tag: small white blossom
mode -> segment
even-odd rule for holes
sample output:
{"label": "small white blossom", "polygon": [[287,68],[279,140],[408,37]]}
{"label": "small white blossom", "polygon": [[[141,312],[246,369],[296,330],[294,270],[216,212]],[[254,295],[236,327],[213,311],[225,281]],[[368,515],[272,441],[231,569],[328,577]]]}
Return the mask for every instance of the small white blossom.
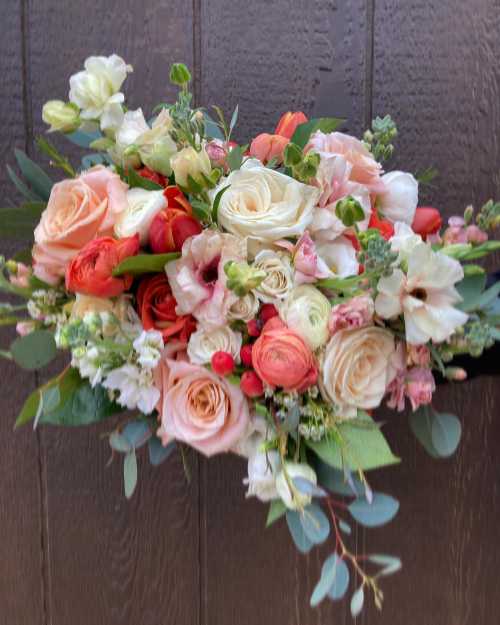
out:
{"label": "small white blossom", "polygon": [[140,335],[133,341],[133,347],[138,356],[137,361],[143,368],[152,369],[158,364],[163,348],[163,341],[162,334],[155,330],[150,330],[148,331],[142,331]]}
{"label": "small white blossom", "polygon": [[151,371],[139,368],[131,364],[126,364],[111,371],[106,377],[102,384],[105,388],[118,392],[117,402],[128,409],[133,409],[137,408],[145,414],[151,413],[154,409],[160,397],[160,391],[155,387]]}

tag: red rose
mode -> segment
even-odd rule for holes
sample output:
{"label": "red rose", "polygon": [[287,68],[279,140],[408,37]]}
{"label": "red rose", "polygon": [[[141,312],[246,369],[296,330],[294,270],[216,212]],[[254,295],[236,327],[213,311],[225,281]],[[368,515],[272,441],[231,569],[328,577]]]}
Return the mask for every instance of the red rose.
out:
{"label": "red rose", "polygon": [[437,233],[440,229],[442,225],[442,219],[438,209],[431,207],[417,207],[412,225],[413,231],[420,235],[425,239],[428,235]]}
{"label": "red rose", "polygon": [[370,216],[370,220],[368,226],[370,228],[377,229],[385,240],[389,240],[393,236],[394,232],[394,228],[391,222],[387,220],[380,219],[376,210],[374,210]]}
{"label": "red rose", "polygon": [[177,304],[165,274],[160,274],[150,275],[141,280],[137,293],[138,312],[145,330],[154,329],[162,332],[164,343],[174,338],[186,343],[196,327],[195,319],[190,315],[178,316],[175,311]]}
{"label": "red rose", "polygon": [[103,237],[95,239],[86,244],[68,266],[66,273],[66,289],[72,292],[103,297],[115,297],[129,289],[134,278],[128,274],[117,277],[112,276],[113,270],[126,258],[137,254],[139,250],[139,235],[135,234],[134,236],[120,239],[114,239],[110,237]]}
{"label": "red rose", "polygon": [[275,130],[275,134],[286,138],[291,139],[297,127],[301,124],[305,123],[309,120],[303,112],[292,112],[288,111],[282,115]]}
{"label": "red rose", "polygon": [[180,251],[185,240],[190,237],[200,233],[203,230],[200,224],[192,215],[192,209],[187,199],[177,186],[172,185],[165,188],[164,195],[167,201],[167,207],[158,213],[154,218],[151,224],[149,232],[149,243],[154,253],[164,253]]}

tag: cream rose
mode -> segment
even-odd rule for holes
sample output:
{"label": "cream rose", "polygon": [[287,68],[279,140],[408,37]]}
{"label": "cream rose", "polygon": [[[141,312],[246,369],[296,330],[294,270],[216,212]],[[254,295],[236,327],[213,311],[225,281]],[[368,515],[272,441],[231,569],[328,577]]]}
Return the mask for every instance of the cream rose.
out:
{"label": "cream rose", "polygon": [[302,285],[293,289],[279,308],[279,314],[286,325],[300,336],[309,346],[314,351],[326,343],[329,337],[328,327],[331,310],[331,305],[327,298],[315,287],[308,285]]}
{"label": "cream rose", "polygon": [[258,253],[253,264],[255,268],[266,272],[266,277],[254,291],[260,301],[267,303],[272,303],[278,300],[284,300],[287,296],[293,286],[293,270],[290,257],[288,254],[281,252],[276,252],[269,250],[264,250]]}
{"label": "cream rose", "polygon": [[301,236],[312,220],[313,210],[319,196],[319,190],[315,188],[301,183],[286,175],[263,166],[261,162],[255,159],[249,159],[242,166],[240,170],[234,171],[220,183],[219,187],[213,191],[213,198],[221,188],[230,185],[221,198],[218,210],[218,218],[219,226],[236,235],[270,243],[283,238]]}
{"label": "cream rose", "polygon": [[145,245],[148,240],[149,228],[153,219],[161,210],[167,206],[167,202],[162,191],[150,191],[140,188],[132,188],[127,193],[127,206],[124,211],[120,214],[114,228],[115,233],[119,238],[130,237],[139,232],[141,246]]}
{"label": "cream rose", "polygon": [[127,207],[126,186],[118,175],[103,167],[99,166],[86,172],[77,178],[64,180],[54,185],[46,208],[42,214],[40,222],[34,232],[35,244],[33,250],[34,272],[37,277],[51,284],[55,284],[65,273],[66,267],[84,245],[99,236],[112,236],[114,225],[120,214]]}
{"label": "cream rose", "polygon": [[191,335],[187,347],[187,351],[190,361],[195,364],[207,364],[211,362],[212,355],[218,351],[222,351],[231,354],[236,363],[240,361],[240,351],[242,344],[242,336],[240,332],[235,332],[227,326],[222,326],[211,330],[201,327]]}
{"label": "cream rose", "polygon": [[228,321],[239,320],[247,322],[256,317],[260,307],[259,301],[254,293],[250,292],[244,296],[237,299],[229,308],[227,314]]}
{"label": "cream rose", "polygon": [[90,120],[99,119],[106,111],[107,107],[122,103],[125,99],[120,89],[128,73],[132,71],[132,67],[126,63],[119,55],[114,54],[108,57],[96,56],[87,58],[84,64],[84,70],[70,76],[70,85],[69,100],[82,109],[81,118]]}
{"label": "cream rose", "polygon": [[171,166],[175,176],[176,185],[177,184],[184,188],[188,187],[188,176],[190,176],[196,181],[200,180],[202,174],[208,176],[210,175],[212,169],[210,160],[204,146],[199,152],[189,145],[176,153],[171,160]]}
{"label": "cream rose", "polygon": [[321,368],[320,387],[324,399],[335,404],[341,417],[349,418],[356,416],[357,408],[368,410],[379,406],[389,384],[395,376],[395,369],[392,362],[395,354],[394,338],[391,333],[381,328],[371,326],[350,330],[341,330],[332,337],[326,348]]}

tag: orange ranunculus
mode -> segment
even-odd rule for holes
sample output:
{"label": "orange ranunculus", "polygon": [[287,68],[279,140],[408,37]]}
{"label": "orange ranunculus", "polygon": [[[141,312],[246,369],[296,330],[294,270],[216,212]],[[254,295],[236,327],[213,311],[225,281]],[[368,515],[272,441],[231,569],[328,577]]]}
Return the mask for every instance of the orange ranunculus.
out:
{"label": "orange ranunculus", "polygon": [[413,221],[411,226],[414,232],[421,235],[425,239],[428,235],[437,233],[440,229],[442,224],[442,219],[438,209],[431,207],[417,207]]}
{"label": "orange ranunculus", "polygon": [[309,120],[303,112],[292,112],[288,111],[282,115],[275,130],[275,134],[286,138],[290,140],[292,137],[297,127],[301,124],[305,123]]}
{"label": "orange ranunculus", "polygon": [[138,312],[145,330],[155,329],[161,332],[165,343],[174,338],[186,343],[190,335],[196,328],[196,322],[192,315],[177,315],[175,310],[177,305],[166,276],[163,272],[159,274],[149,275],[141,280],[137,293],[137,302]]}
{"label": "orange ranunculus", "polygon": [[283,158],[283,154],[286,146],[289,142],[289,139],[281,135],[275,134],[262,133],[253,139],[249,151],[251,156],[256,158],[265,163],[276,158],[279,164]]}
{"label": "orange ranunculus", "polygon": [[149,230],[149,243],[154,253],[164,253],[180,251],[185,240],[190,237],[200,233],[202,230],[200,223],[196,220],[192,214],[192,207],[187,199],[177,186],[172,185],[165,188],[164,195],[167,201],[167,208],[163,209],[154,217]]}
{"label": "orange ranunculus", "polygon": [[264,325],[261,334],[252,347],[252,362],[255,370],[264,383],[272,387],[280,386],[287,391],[297,391],[302,392],[317,381],[318,373],[317,364],[310,349],[302,339],[287,327],[279,317],[273,317]]}
{"label": "orange ranunculus", "polygon": [[116,297],[131,287],[133,279],[129,274],[116,277],[112,275],[113,270],[126,258],[137,254],[139,250],[139,234],[133,236],[116,240],[110,237],[104,237],[93,240],[83,247],[75,258],[70,263],[66,271],[66,289],[72,292],[103,297]]}

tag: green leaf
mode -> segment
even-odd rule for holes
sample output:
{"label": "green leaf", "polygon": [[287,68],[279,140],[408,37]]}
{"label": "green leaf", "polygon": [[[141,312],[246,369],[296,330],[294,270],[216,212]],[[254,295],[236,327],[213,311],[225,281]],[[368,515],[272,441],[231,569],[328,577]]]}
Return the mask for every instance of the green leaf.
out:
{"label": "green leaf", "polygon": [[495,283],[492,287],[483,292],[476,302],[476,309],[484,309],[490,304],[499,296],[500,292],[500,281]]}
{"label": "green leaf", "polygon": [[229,135],[231,134],[233,130],[236,125],[238,119],[239,109],[238,104],[237,104],[232,114],[232,116],[230,122],[229,131]]}
{"label": "green leaf", "polygon": [[30,422],[35,416],[37,412],[40,401],[40,390],[38,389],[30,394],[25,401],[23,406],[16,420],[14,427],[15,429]]}
{"label": "green leaf", "polygon": [[342,291],[346,291],[350,290],[354,287],[360,282],[367,278],[362,274],[357,275],[344,278],[329,278],[317,281],[316,286],[323,288]]}
{"label": "green leaf", "polygon": [[333,599],[339,599],[344,595],[347,590],[349,581],[349,571],[344,561],[340,559],[337,554],[331,554],[325,561],[322,567],[320,579],[317,584],[311,597],[310,603],[311,607],[316,607],[328,594]]}
{"label": "green leaf", "polygon": [[361,413],[356,423],[347,422],[340,423],[337,427],[339,441],[327,437],[318,442],[307,441],[307,445],[326,463],[338,469],[343,469],[345,465],[349,470],[369,470],[398,463],[400,459],[393,454],[385,438],[375,422],[367,413]]}
{"label": "green leaf", "polygon": [[193,194],[200,194],[203,190],[203,185],[201,184],[196,180],[189,174],[188,173],[187,179],[187,183],[188,191]]}
{"label": "green leaf", "polygon": [[176,447],[175,441],[171,441],[165,446],[163,446],[160,439],[156,436],[152,436],[148,441],[148,446],[149,458],[150,462],[153,466],[157,466],[164,462],[169,457]]}
{"label": "green leaf", "polygon": [[112,449],[120,453],[128,453],[131,451],[132,447],[130,443],[119,431],[115,430],[110,434],[109,439],[109,443]]}
{"label": "green leaf", "polygon": [[129,168],[126,173],[128,183],[131,188],[141,188],[147,190],[163,190],[163,187],[156,183],[150,180],[139,175],[133,168]]}
{"label": "green leaf", "polygon": [[455,286],[463,301],[456,306],[461,310],[465,312],[469,312],[473,310],[477,307],[477,303],[486,285],[486,274],[474,273],[474,274],[466,276]]}
{"label": "green leaf", "polygon": [[383,525],[391,521],[396,515],[399,509],[399,502],[394,498],[388,495],[381,493],[374,493],[371,504],[364,499],[357,499],[348,506],[349,511],[355,520],[359,523],[367,527],[375,527]]}
{"label": "green leaf", "polygon": [[138,449],[144,445],[152,435],[149,425],[144,420],[138,420],[127,423],[122,432],[123,437],[125,438],[134,449]]}
{"label": "green leaf", "polygon": [[432,441],[432,422],[433,418],[428,407],[427,406],[423,406],[416,411],[410,414],[409,419],[411,430],[427,452],[434,458],[438,458],[439,454],[435,448]]}
{"label": "green leaf", "polygon": [[92,142],[102,137],[102,135],[99,130],[88,132],[80,129],[72,133],[66,134],[65,133],[65,137],[73,143],[80,147],[85,148],[89,148]]}
{"label": "green leaf", "polygon": [[49,200],[51,190],[54,183],[44,171],[21,150],[15,149],[15,156],[20,169],[23,175],[33,190],[42,200]]}
{"label": "green leaf", "polygon": [[231,186],[227,185],[225,186],[219,190],[215,196],[212,207],[212,219],[214,223],[217,223],[218,219],[218,210],[221,199],[226,190]]}
{"label": "green leaf", "polygon": [[56,344],[52,333],[46,330],[37,330],[23,337],[18,337],[11,345],[10,350],[14,360],[19,366],[25,369],[30,370],[38,369],[46,365],[53,360],[57,351]]}
{"label": "green leaf", "polygon": [[335,580],[328,592],[328,597],[334,601],[342,599],[347,591],[350,577],[348,568],[344,560],[340,559],[337,555]]}
{"label": "green leaf", "polygon": [[335,131],[339,126],[343,124],[345,120],[338,118],[316,118],[299,125],[296,129],[291,139],[291,142],[297,145],[301,148],[304,148],[308,142],[312,134],[319,130],[325,133],[329,133]]}
{"label": "green leaf", "polygon": [[320,544],[326,541],[330,532],[330,524],[326,515],[318,505],[313,503],[306,507],[300,515],[299,518],[305,534],[311,543]]}
{"label": "green leaf", "polygon": [[193,209],[194,216],[201,221],[210,221],[211,217],[211,209],[210,205],[206,202],[195,198],[191,200],[191,205]]}
{"label": "green leaf", "polygon": [[162,272],[166,264],[181,257],[179,252],[173,252],[175,253],[159,254],[141,254],[128,257],[113,270],[113,276],[119,276],[124,274],[139,275],[146,273],[155,273]]}
{"label": "green leaf", "polygon": [[[91,168],[97,165],[102,165],[106,166],[110,165],[112,161],[106,154],[98,153],[93,153],[84,156],[81,160],[81,169],[86,170]],[[141,186],[139,185],[133,185],[136,186]]]}
{"label": "green leaf", "polygon": [[[500,250],[500,241],[494,240],[490,240],[492,241],[487,241],[479,245],[473,246],[471,250],[463,254],[460,258],[462,260],[475,260],[483,257],[493,252]],[[445,246],[444,250],[448,249]]]}
{"label": "green leaf", "polygon": [[402,566],[401,560],[397,557],[385,555],[375,554],[368,556],[368,560],[379,566],[383,567],[379,574],[383,576],[388,576],[393,574],[401,570]]}
{"label": "green leaf", "polygon": [[304,529],[300,520],[300,514],[294,510],[288,510],[286,513],[286,519],[289,530],[296,546],[299,551],[304,554],[310,551],[314,545],[309,539],[305,533]]}
{"label": "green leaf", "polygon": [[205,133],[207,137],[217,139],[223,141],[225,140],[225,137],[217,123],[213,120],[207,112],[204,112]]}
{"label": "green leaf", "polygon": [[243,160],[244,146],[235,146],[230,149],[228,154],[226,158],[226,163],[230,170],[231,171],[240,170]]}
{"label": "green leaf", "polygon": [[279,519],[285,515],[287,509],[283,501],[279,499],[274,499],[270,504],[268,515],[266,521],[266,528],[269,527]]}
{"label": "green leaf", "polygon": [[355,592],[352,597],[350,605],[351,614],[354,619],[359,615],[362,610],[364,603],[364,589],[361,585]]}
{"label": "green leaf", "polygon": [[433,446],[441,457],[450,457],[456,450],[460,441],[461,435],[461,424],[459,420],[455,415],[444,413],[434,413],[431,432],[431,438]]}
{"label": "green leaf", "polygon": [[9,177],[16,188],[25,198],[31,201],[35,201],[40,199],[39,196],[29,189],[27,185],[20,179],[11,167],[7,164],[7,170]]}
{"label": "green leaf", "polygon": [[123,472],[124,476],[124,489],[126,498],[129,499],[131,498],[135,490],[137,483],[137,461],[136,454],[134,449],[133,449],[125,455],[124,462]]}

